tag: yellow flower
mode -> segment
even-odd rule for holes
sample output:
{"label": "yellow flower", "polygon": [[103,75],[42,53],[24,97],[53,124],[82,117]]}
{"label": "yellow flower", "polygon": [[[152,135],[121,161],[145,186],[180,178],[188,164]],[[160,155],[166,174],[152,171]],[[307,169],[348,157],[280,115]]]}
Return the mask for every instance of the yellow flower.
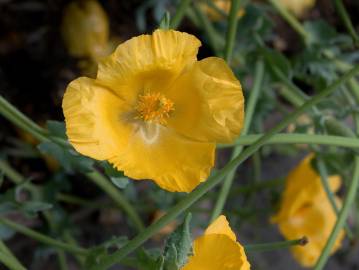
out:
{"label": "yellow flower", "polygon": [[[220,12],[216,10],[212,7],[205,3],[201,3],[200,5],[203,12],[207,14],[210,20],[215,21],[219,21],[223,19],[224,19],[224,17]],[[230,9],[231,5],[231,1],[229,0],[213,0],[212,2],[218,9],[222,11],[226,14],[229,14]],[[238,17],[242,17],[243,16],[245,12],[244,9],[240,9],[237,14]]]}
{"label": "yellow flower", "polygon": [[250,265],[248,261],[243,247],[236,241],[236,237],[234,233],[231,229],[225,216],[223,215],[219,217],[208,227],[203,236],[196,239],[193,244],[193,251],[194,255],[190,257],[188,263],[181,270],[250,270]]}
{"label": "yellow flower", "polygon": [[316,0],[279,0],[279,3],[282,5],[297,16],[301,16],[308,10],[313,7],[314,7]]}
{"label": "yellow flower", "polygon": [[129,177],[136,179],[152,179],[165,190],[189,192],[207,178],[214,163],[215,147],[216,143],[232,142],[239,134],[243,124],[244,110],[244,100],[240,84],[223,59],[211,57],[198,61],[196,57],[201,42],[196,38],[189,34],[171,30],[157,30],[151,35],[142,35],[131,39],[119,45],[114,53],[100,62],[96,80],[82,77],[75,80],[69,84],[63,99],[63,108],[69,140],[76,150],[82,154],[100,160],[107,160]]}
{"label": "yellow flower", "polygon": [[61,28],[63,38],[66,46],[70,54],[75,57],[87,57],[96,60],[107,54],[108,49],[109,31],[109,23],[107,15],[99,3],[95,0],[86,0],[84,1],[73,1],[65,8]]}
{"label": "yellow flower", "polygon": [[[336,221],[337,217],[334,211],[321,182],[320,176],[315,172],[310,163],[314,155],[309,155],[288,175],[279,213],[273,218],[273,222],[278,223],[281,233],[288,239],[295,239],[306,236],[310,242],[304,246],[296,246],[292,248],[292,252],[297,261],[302,265],[309,268],[315,264],[329,236]],[[327,178],[332,192],[336,192],[341,187],[341,178],[338,176],[332,176]],[[342,231],[336,240],[332,253],[338,249],[344,236],[344,231]],[[339,208],[341,205],[341,201],[338,197],[334,197]]]}

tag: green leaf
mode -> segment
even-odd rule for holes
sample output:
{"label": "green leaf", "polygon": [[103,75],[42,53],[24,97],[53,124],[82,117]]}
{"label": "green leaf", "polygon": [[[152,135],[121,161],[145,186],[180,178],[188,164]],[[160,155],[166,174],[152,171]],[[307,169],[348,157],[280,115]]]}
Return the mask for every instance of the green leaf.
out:
{"label": "green leaf", "polygon": [[142,248],[137,252],[136,257],[138,265],[137,266],[138,270],[163,270],[164,262],[164,258],[163,256],[158,254],[154,254]]}
{"label": "green leaf", "polygon": [[47,128],[50,134],[51,135],[53,136],[62,138],[67,139],[66,130],[66,128],[64,122],[61,122],[52,120],[48,120],[46,124],[47,126]]}
{"label": "green leaf", "polygon": [[160,22],[159,27],[161,29],[168,30],[170,27],[170,13],[167,11],[166,11],[163,16]]}
{"label": "green leaf", "polygon": [[122,189],[126,188],[129,182],[129,179],[125,176],[123,172],[121,171],[116,170],[113,166],[106,161],[102,162],[101,161],[101,166],[104,168],[105,172],[105,173],[110,179],[114,185],[121,189]]}
{"label": "green leaf", "polygon": [[190,212],[185,218],[184,223],[177,228],[169,237],[166,242],[164,253],[165,261],[164,270],[176,270],[181,268],[187,261],[188,254],[190,253],[192,242],[189,226],[191,218]]}
{"label": "green leaf", "polygon": [[31,215],[35,215],[39,212],[47,210],[52,208],[54,206],[51,204],[39,201],[29,201],[22,204],[21,209]]}
{"label": "green leaf", "polygon": [[276,72],[274,68],[278,69],[280,72],[286,76],[286,78],[291,79],[292,77],[292,69],[291,64],[287,58],[281,53],[275,50],[269,48],[263,47],[261,47],[260,50],[261,54],[265,57],[264,58],[269,70],[273,72],[275,80],[277,80],[277,76]]}
{"label": "green leaf", "polygon": [[335,29],[330,26],[329,24],[322,20],[317,20],[315,21],[307,21],[303,24],[304,28],[309,35],[309,44],[329,44],[337,37],[337,33]]}
{"label": "green leaf", "polygon": [[129,179],[126,177],[119,177],[121,178],[114,177],[110,177],[111,180],[114,185],[121,189],[124,189],[128,184],[129,183]]}
{"label": "green leaf", "polygon": [[92,171],[92,168],[94,161],[86,157],[80,155],[72,149],[68,149],[48,141],[40,143],[37,147],[42,153],[47,154],[55,158],[61,164],[65,171],[69,173],[73,173],[76,171],[84,172],[88,172]]}

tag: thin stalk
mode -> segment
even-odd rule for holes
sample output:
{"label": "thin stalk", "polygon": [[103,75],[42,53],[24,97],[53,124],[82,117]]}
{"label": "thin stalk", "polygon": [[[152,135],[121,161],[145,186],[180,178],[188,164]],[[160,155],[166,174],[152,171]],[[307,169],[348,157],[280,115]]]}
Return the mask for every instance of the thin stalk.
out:
{"label": "thin stalk", "polygon": [[0,217],[0,223],[5,225],[14,230],[38,241],[48,245],[63,249],[64,250],[82,255],[87,255],[87,250],[70,244],[59,241],[40,233],[26,227],[22,225],[16,223],[8,219],[6,219],[2,217]]}
{"label": "thin stalk", "polygon": [[[333,209],[338,217],[339,211],[335,198],[335,194],[332,191],[329,185],[328,180],[328,175],[327,170],[325,166],[325,164],[323,160],[320,156],[317,155],[317,159],[316,157],[318,167],[318,171],[320,175],[321,182],[323,186],[330,203]],[[349,239],[353,239],[354,235],[347,223],[343,226]]]}
{"label": "thin stalk", "polygon": [[175,29],[178,27],[182,20],[185,14],[187,9],[191,2],[191,0],[181,0],[180,3],[176,9],[176,13],[175,14],[172,18],[170,22],[170,28]]}
{"label": "thin stalk", "polygon": [[92,201],[88,200],[75,196],[69,194],[59,193],[56,195],[56,199],[59,201],[71,204],[84,206],[89,208],[93,208],[102,209],[110,206],[109,203],[106,203],[100,204],[97,202]]}
{"label": "thin stalk", "polygon": [[1,172],[15,184],[19,184],[23,182],[24,178],[15,170],[4,160],[2,159],[0,159],[0,172]]}
{"label": "thin stalk", "polygon": [[299,245],[302,246],[307,245],[308,241],[306,237],[303,237],[303,238],[292,240],[277,242],[269,243],[257,244],[245,245],[244,248],[246,252],[263,252],[289,248],[293,246]]}
{"label": "thin stalk", "polygon": [[123,209],[136,227],[138,231],[142,231],[144,228],[143,222],[136,211],[133,207],[127,200],[113,185],[108,179],[98,172],[96,171],[92,171],[94,172],[87,173],[86,176],[97,185],[107,193],[114,201],[118,206],[118,207]]}
{"label": "thin stalk", "polygon": [[313,106],[319,103],[323,99],[334,92],[337,88],[354,76],[359,72],[359,66],[356,67],[336,81],[328,87],[312,98],[304,103],[301,107],[297,109],[285,117],[282,121],[254,143],[239,154],[236,158],[229,162],[226,166],[210,177],[203,184],[186,196],[168,211],[166,214],[146,228],[143,232],[139,234],[119,250],[109,255],[102,258],[97,265],[93,265],[89,270],[95,270],[106,269],[119,262],[129,254],[135,250],[163,227],[173,220],[187,209],[210,190],[222,181],[222,180],[227,174],[238,166],[255,152],[277,133],[284,129],[288,125]]}
{"label": "thin stalk", "polygon": [[353,25],[345,7],[342,1],[340,0],[333,0],[334,4],[339,15],[344,24],[344,25],[351,36],[353,40],[357,47],[359,44],[359,38],[357,33]]}
{"label": "thin stalk", "polygon": [[277,11],[290,26],[303,38],[305,44],[308,44],[310,39],[310,37],[301,24],[291,13],[278,2],[278,0],[268,0],[270,3]]}
{"label": "thin stalk", "polygon": [[[0,242],[0,252],[1,252],[11,259],[13,264],[15,265],[15,264],[17,265],[17,269],[25,269],[25,268],[22,264],[17,258],[5,244],[1,239]],[[1,258],[0,260],[1,262]]]}
{"label": "thin stalk", "polygon": [[[245,114],[245,118],[244,125],[242,130],[241,135],[237,141],[244,135],[248,132],[258,98],[262,83],[264,72],[264,64],[262,60],[258,60],[256,64],[254,79],[254,83],[252,88],[250,92],[250,95],[248,103]],[[230,190],[235,176],[236,168],[230,172],[226,176],[221,187],[219,194],[213,209],[211,217],[211,221],[215,220],[219,216],[223,210]],[[242,152],[243,146],[238,144],[233,150],[231,157],[231,161]]]}
{"label": "thin stalk", "polygon": [[60,270],[69,270],[66,259],[66,255],[64,251],[59,249],[57,250],[56,251],[58,258],[58,262]]}
{"label": "thin stalk", "polygon": [[216,31],[208,18],[202,11],[196,2],[195,4],[194,2],[193,9],[195,14],[201,25],[206,33],[210,46],[211,46],[217,56],[219,53],[220,47],[217,41],[219,40]]}
{"label": "thin stalk", "polygon": [[26,270],[26,268],[21,265],[20,265],[15,261],[14,261],[12,257],[2,251],[0,251],[0,262],[2,263],[11,270]]}
{"label": "thin stalk", "polygon": [[17,121],[20,121],[27,124],[29,127],[30,128],[36,132],[45,136],[47,135],[47,131],[39,126],[35,123],[29,118],[25,115],[18,111],[16,107],[15,107],[4,98],[0,95],[0,106],[1,110],[3,110],[9,112],[9,113],[13,119],[17,119]]}
{"label": "thin stalk", "polygon": [[[349,148],[359,148],[359,139],[355,138],[342,136],[324,135],[312,134],[288,133],[279,133],[274,136],[269,140],[265,143],[266,145],[277,144],[313,144],[333,146]],[[244,135],[237,139],[237,141],[233,144],[224,144],[218,145],[218,148],[227,148],[239,145],[241,146],[250,145],[264,134],[251,134],[249,135]]]}
{"label": "thin stalk", "polygon": [[352,181],[348,189],[348,192],[345,198],[344,203],[338,217],[334,227],[318,260],[313,270],[319,270],[323,269],[330,255],[335,242],[340,232],[343,228],[346,223],[347,218],[349,214],[350,209],[355,199],[357,193],[359,181],[359,155],[355,155],[354,172]]}
{"label": "thin stalk", "polygon": [[[319,270],[323,269],[331,253],[333,247],[338,236],[340,232],[344,227],[346,223],[347,217],[348,219],[350,209],[355,201],[356,196],[358,191],[359,183],[359,155],[355,155],[354,164],[354,169],[352,182],[350,183],[346,197],[345,197],[343,205],[339,213],[337,220],[327,241],[322,251],[320,256],[317,261],[315,267],[312,269]],[[359,137],[359,117],[358,113],[354,113],[354,118],[356,129],[356,133]],[[357,89],[355,88],[350,90],[354,93]]]}
{"label": "thin stalk", "polygon": [[231,2],[231,6],[229,15],[228,20],[228,26],[226,36],[226,41],[225,45],[224,58],[228,64],[230,63],[235,42],[236,35],[238,22],[238,12],[240,5],[241,0],[232,0]]}

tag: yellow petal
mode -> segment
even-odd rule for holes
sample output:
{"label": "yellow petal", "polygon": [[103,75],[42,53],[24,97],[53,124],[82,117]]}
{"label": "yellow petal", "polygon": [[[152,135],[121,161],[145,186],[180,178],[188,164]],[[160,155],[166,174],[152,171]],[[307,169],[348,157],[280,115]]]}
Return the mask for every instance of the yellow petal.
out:
{"label": "yellow petal", "polygon": [[120,125],[122,123],[118,120],[121,110],[127,109],[123,101],[109,90],[99,84],[94,80],[82,77],[71,82],[67,88],[64,96],[62,105],[65,119],[67,135],[71,143],[78,152],[82,154],[99,160],[103,160],[112,157],[121,143],[125,143],[122,137],[117,135],[117,130],[125,131]]}
{"label": "yellow petal", "polygon": [[126,175],[137,180],[146,179],[150,179],[154,181],[161,187],[169,191],[191,192],[201,181],[205,181],[214,163],[214,159],[215,145],[211,143],[201,143],[189,140],[175,133],[171,130],[158,124],[139,124],[130,137],[128,137],[127,147],[110,160],[118,170],[123,170]]}
{"label": "yellow petal", "polygon": [[100,62],[97,78],[103,84],[118,92],[118,94],[126,98],[129,102],[133,102],[137,96],[139,91],[145,91],[149,90],[159,92],[163,91],[184,69],[195,62],[198,49],[201,44],[199,40],[192,35],[172,30],[157,30],[151,35],[143,35],[135,37],[119,45],[114,53]]}
{"label": "yellow petal", "polygon": [[188,263],[181,269],[184,270],[249,270],[250,266],[248,262],[242,246],[230,238],[226,235],[218,234],[208,234],[210,235],[205,235],[195,240],[193,247],[194,255],[190,257]]}
{"label": "yellow petal", "polygon": [[221,234],[226,235],[231,239],[234,241],[236,241],[236,236],[235,234],[230,227],[228,222],[225,216],[224,215],[220,215],[214,222],[213,220],[212,224],[206,229],[205,234],[205,235],[214,234]]}
{"label": "yellow petal", "polygon": [[168,91],[167,95],[176,105],[176,109],[173,114],[168,123],[172,128],[184,135],[196,140],[223,143],[231,142],[239,135],[243,125],[244,113],[244,100],[241,85],[223,59],[214,57],[210,57],[202,60],[193,65],[193,67],[176,80],[172,88]]}

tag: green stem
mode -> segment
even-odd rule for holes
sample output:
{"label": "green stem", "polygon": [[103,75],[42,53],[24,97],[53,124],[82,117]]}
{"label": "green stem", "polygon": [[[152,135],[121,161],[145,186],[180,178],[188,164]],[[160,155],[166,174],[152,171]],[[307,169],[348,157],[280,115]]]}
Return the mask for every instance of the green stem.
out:
{"label": "green stem", "polygon": [[0,251],[0,262],[2,263],[11,270],[26,270],[26,268],[21,265],[19,265],[15,260],[14,262],[13,258],[4,252],[2,251]]}
{"label": "green stem", "polygon": [[340,86],[354,76],[359,72],[359,66],[357,66],[328,87],[312,98],[304,103],[301,107],[297,109],[285,117],[282,121],[254,143],[239,154],[236,158],[231,161],[222,169],[207,179],[207,181],[186,196],[168,211],[166,215],[163,216],[155,222],[146,228],[143,232],[139,234],[119,250],[101,259],[98,264],[91,267],[91,270],[107,269],[109,267],[119,262],[146,241],[153,235],[182,213],[215,186],[220,183],[227,174],[238,166],[255,152],[277,133],[278,133],[310,108],[335,91]]}
{"label": "green stem", "polygon": [[84,206],[90,208],[95,208],[102,209],[108,207],[109,207],[109,203],[105,203],[101,204],[102,203],[95,202],[88,200],[75,196],[69,194],[59,193],[56,195],[56,199],[59,201],[71,204],[79,205]]}
{"label": "green stem", "polygon": [[[335,198],[335,194],[332,191],[329,185],[328,180],[328,175],[327,170],[325,164],[323,160],[320,156],[317,155],[317,159],[316,157],[318,167],[318,171],[320,175],[321,182],[323,186],[330,203],[333,209],[338,217],[339,211]],[[346,223],[344,228],[349,239],[353,239],[353,234],[348,224]]]}
{"label": "green stem", "polygon": [[59,249],[56,251],[58,256],[58,261],[60,270],[67,270],[69,269],[67,263],[66,259],[66,255],[64,251]]}
{"label": "green stem", "polygon": [[16,223],[7,219],[0,217],[0,223],[1,223],[20,233],[25,235],[45,244],[59,248],[63,249],[64,250],[82,255],[87,255],[87,251],[86,249],[75,246],[59,241],[47,236],[37,232],[22,225]]}
{"label": "green stem", "polygon": [[[275,144],[310,144],[327,145],[340,147],[351,148],[359,148],[359,138],[354,138],[342,136],[322,135],[312,134],[288,133],[279,133],[274,136],[269,140],[265,143],[266,145]],[[224,144],[218,145],[218,148],[226,148],[235,146],[239,145],[241,146],[250,145],[264,134],[252,134],[250,135],[244,135],[237,139],[237,141],[233,144]]]}
{"label": "green stem", "polygon": [[289,25],[302,37],[306,45],[307,43],[308,45],[310,38],[310,37],[301,24],[291,13],[278,2],[278,0],[268,0],[270,3],[278,12]]}
{"label": "green stem", "polygon": [[231,2],[231,6],[229,15],[228,20],[228,26],[226,36],[226,41],[224,54],[224,58],[229,65],[230,63],[235,42],[236,35],[238,22],[238,12],[240,5],[240,0],[232,0]]}
{"label": "green stem", "polygon": [[303,246],[307,244],[308,242],[307,238],[303,236],[303,238],[292,240],[277,242],[270,243],[258,244],[245,245],[244,248],[246,252],[262,252],[275,250],[288,248],[297,245]]}
{"label": "green stem", "polygon": [[0,95],[0,114],[18,127],[24,130],[30,134],[35,138],[40,141],[48,141],[50,140],[60,145],[67,147],[69,146],[69,143],[61,138],[53,137],[49,137],[48,132],[22,113],[15,107],[6,100]]}
{"label": "green stem", "polygon": [[16,121],[22,122],[29,126],[29,128],[42,135],[45,136],[47,135],[47,131],[39,126],[35,123],[29,118],[25,115],[18,111],[16,107],[15,107],[4,98],[0,95],[0,109],[8,112],[11,118],[16,119],[14,122],[18,122]]}
{"label": "green stem", "polygon": [[102,189],[112,198],[117,205],[125,211],[133,223],[136,227],[138,231],[142,231],[144,228],[144,226],[141,219],[133,207],[127,200],[112,184],[108,179],[98,172],[96,171],[92,171],[94,172],[87,173],[86,176]]}
{"label": "green stem", "polygon": [[[5,244],[1,239],[0,241],[0,252],[6,255],[12,262],[12,264],[17,265],[17,268],[15,269],[25,269],[25,268],[21,263],[16,257]],[[4,262],[0,259],[0,261]]]}
{"label": "green stem", "polygon": [[24,178],[8,164],[9,163],[2,159],[0,159],[0,172],[1,172],[15,184],[19,184],[23,182]]}
{"label": "green stem", "polygon": [[[258,60],[256,64],[254,79],[254,83],[252,88],[250,92],[251,93],[249,99],[245,114],[245,119],[243,128],[241,133],[241,137],[237,141],[244,135],[248,132],[258,98],[262,83],[264,72],[264,65],[262,61]],[[216,202],[213,209],[211,217],[211,221],[215,220],[222,212],[234,179],[236,168],[229,172],[226,176],[224,180]],[[242,152],[243,146],[238,144],[234,149],[231,156],[231,161]]]}
{"label": "green stem", "polygon": [[334,3],[338,13],[340,17],[352,38],[354,42],[356,45],[357,47],[359,44],[359,38],[357,34],[349,16],[342,1],[340,0],[333,0]]}
{"label": "green stem", "polygon": [[180,3],[176,9],[176,12],[172,19],[170,23],[170,28],[175,29],[178,27],[182,20],[185,14],[187,9],[191,2],[191,0],[181,0]]}
{"label": "green stem", "polygon": [[348,194],[345,198],[344,203],[338,217],[334,227],[318,260],[313,270],[319,270],[323,269],[330,255],[335,242],[340,232],[343,228],[346,223],[347,218],[349,214],[350,207],[351,207],[355,199],[357,193],[359,181],[359,156],[356,155],[354,165],[355,163],[353,178],[348,190]]}
{"label": "green stem", "polygon": [[197,3],[194,3],[193,8],[195,14],[201,25],[206,33],[209,43],[216,55],[219,55],[220,46],[219,45],[217,41],[217,40],[221,40],[217,35],[217,34],[212,24],[209,20],[207,16],[204,14],[200,8]]}

